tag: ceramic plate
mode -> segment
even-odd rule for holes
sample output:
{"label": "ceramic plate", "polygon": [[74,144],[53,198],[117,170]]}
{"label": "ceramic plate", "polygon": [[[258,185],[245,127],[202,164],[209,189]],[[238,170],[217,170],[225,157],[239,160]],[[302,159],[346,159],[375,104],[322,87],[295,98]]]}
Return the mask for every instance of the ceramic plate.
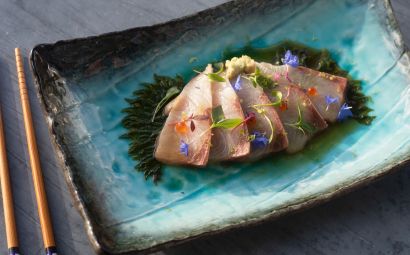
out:
{"label": "ceramic plate", "polygon": [[[386,173],[410,158],[410,97],[409,56],[405,49],[388,1],[380,0],[250,0],[238,0],[221,5],[194,15],[155,26],[143,27],[92,37],[39,45],[32,50],[31,63],[37,83],[38,94],[48,121],[56,151],[88,227],[89,236],[97,249],[117,254],[139,251],[150,251],[206,234],[213,233],[279,216],[326,200]],[[201,170],[166,166],[164,172],[163,181],[156,185],[144,179],[142,174],[134,170],[135,163],[128,154],[128,141],[118,139],[125,131],[121,124],[121,110],[127,106],[125,99],[144,82],[151,82],[154,73],[173,76],[179,73],[188,78],[192,73],[191,57],[196,57],[198,66],[219,59],[225,48],[239,48],[250,42],[253,47],[267,47],[286,39],[298,41],[312,47],[329,49],[338,64],[355,78],[364,80],[363,89],[373,100],[370,105],[377,117],[371,126],[366,126],[350,121],[329,130],[312,141],[303,152],[293,155],[279,154],[253,164],[235,164],[227,167],[213,166]]]}

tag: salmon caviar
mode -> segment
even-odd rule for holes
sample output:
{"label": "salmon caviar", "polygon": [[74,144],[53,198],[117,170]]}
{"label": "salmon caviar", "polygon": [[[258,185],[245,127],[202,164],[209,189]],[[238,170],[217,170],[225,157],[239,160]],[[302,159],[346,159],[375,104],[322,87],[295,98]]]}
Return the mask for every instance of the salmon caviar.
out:
{"label": "salmon caviar", "polygon": [[175,124],[175,130],[177,133],[184,134],[188,132],[188,128],[186,124],[184,123],[186,122],[179,122]]}
{"label": "salmon caviar", "polygon": [[314,87],[309,87],[307,90],[308,95],[313,96],[317,95],[317,89]]}
{"label": "salmon caviar", "polygon": [[286,111],[288,108],[287,102],[283,101],[282,101],[279,107],[280,110],[282,111]]}

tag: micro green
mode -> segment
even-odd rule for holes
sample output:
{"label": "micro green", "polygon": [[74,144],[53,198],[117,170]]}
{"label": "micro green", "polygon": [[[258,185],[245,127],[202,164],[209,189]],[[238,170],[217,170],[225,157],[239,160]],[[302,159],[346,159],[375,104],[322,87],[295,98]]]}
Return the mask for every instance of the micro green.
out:
{"label": "micro green", "polygon": [[225,118],[222,107],[220,106],[218,106],[212,109],[212,124],[210,128],[215,128],[232,129],[238,126],[243,123],[243,120],[239,118],[227,119]]}
{"label": "micro green", "polygon": [[[219,70],[216,72],[204,74],[209,78],[209,80],[217,82],[223,82],[227,81],[221,76],[220,75],[224,70],[224,65],[223,63],[219,63]],[[194,69],[193,71],[199,74],[203,73],[199,71]]]}
{"label": "micro green", "polygon": [[260,72],[259,68],[256,68],[254,73],[251,74],[247,76],[247,79],[251,81],[254,86],[254,87],[259,86],[265,89],[272,89],[276,84],[269,78],[265,76]]}
{"label": "micro green", "polygon": [[155,108],[151,121],[153,123],[157,114],[165,105],[167,103],[173,98],[181,92],[182,91],[178,88],[174,86],[174,87],[169,88],[166,93],[166,94],[157,105]]}
{"label": "micro green", "polygon": [[280,91],[273,91],[271,92],[273,97],[277,99],[273,102],[268,104],[258,104],[251,106],[254,107],[271,106],[279,106],[282,102],[283,95],[282,94]]}
{"label": "micro green", "polygon": [[262,108],[264,106],[249,106],[252,108],[256,110],[259,114],[263,116],[268,123],[269,126],[271,130],[271,134],[269,138],[269,143],[271,143],[273,141],[274,135],[275,130],[272,122],[270,118],[267,116],[266,111],[266,110]]}
{"label": "micro green", "polygon": [[297,107],[298,111],[298,120],[294,123],[291,124],[287,123],[285,125],[292,127],[300,131],[305,135],[311,134],[315,132],[315,127],[310,124],[305,122],[303,119],[301,110],[299,105],[299,103]]}

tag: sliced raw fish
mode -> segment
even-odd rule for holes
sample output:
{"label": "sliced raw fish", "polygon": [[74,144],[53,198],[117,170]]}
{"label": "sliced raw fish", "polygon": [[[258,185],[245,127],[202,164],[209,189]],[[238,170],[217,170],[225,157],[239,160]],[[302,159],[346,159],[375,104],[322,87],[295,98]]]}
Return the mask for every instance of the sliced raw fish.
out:
{"label": "sliced raw fish", "polygon": [[[282,104],[276,107],[278,114],[286,131],[289,144],[286,151],[290,153],[294,153],[303,149],[308,140],[316,134],[327,127],[327,124],[316,109],[309,98],[300,87],[291,84],[285,85],[280,83],[272,90],[275,91],[280,91],[282,94]],[[272,91],[265,91],[267,92],[265,93],[274,100]]]}
{"label": "sliced raw fish", "polygon": [[324,119],[330,122],[336,122],[338,114],[341,107],[345,101],[345,94],[347,83],[347,78],[336,76],[310,69],[302,66],[294,67],[287,65],[276,66],[268,63],[261,62],[256,64],[262,73],[270,77],[274,80],[282,84],[295,84],[302,88],[306,93],[318,111]]}
{"label": "sliced raw fish", "polygon": [[[181,93],[173,103],[172,108],[161,132],[157,140],[157,144],[155,154],[155,158],[160,161],[168,164],[179,165],[184,165],[186,164],[198,166],[204,166],[208,163],[211,139],[211,127],[210,113],[212,106],[212,101],[211,82],[206,73],[212,72],[212,68],[209,64],[204,72],[198,75],[194,78],[186,85]],[[193,124],[195,128],[191,128]]]}
{"label": "sliced raw fish", "polygon": [[[288,145],[288,141],[285,132],[284,128],[274,107],[272,106],[263,106],[251,107],[255,105],[262,105],[271,104],[271,102],[264,92],[262,88],[254,86],[252,82],[242,76],[240,79],[240,87],[236,88],[235,90],[240,99],[240,103],[245,114],[248,118],[247,125],[250,139],[254,139],[251,143],[251,152],[247,158],[255,159],[267,154],[285,149]],[[272,135],[272,142],[267,144],[267,141]],[[233,80],[231,83],[235,83]]]}
{"label": "sliced raw fish", "polygon": [[[247,125],[244,123],[232,129],[214,128],[212,130],[211,149],[209,159],[211,161],[223,161],[236,159],[248,155],[250,151],[250,143],[248,139],[248,134]],[[240,119],[244,122],[244,114],[241,107],[240,101],[238,96],[227,79],[226,82],[212,82],[212,98],[213,108],[221,106],[226,119]],[[226,75],[222,74],[220,75],[223,77]]]}
{"label": "sliced raw fish", "polygon": [[177,100],[178,96],[177,97],[170,101],[164,108],[164,115],[168,115],[170,112],[174,104]]}

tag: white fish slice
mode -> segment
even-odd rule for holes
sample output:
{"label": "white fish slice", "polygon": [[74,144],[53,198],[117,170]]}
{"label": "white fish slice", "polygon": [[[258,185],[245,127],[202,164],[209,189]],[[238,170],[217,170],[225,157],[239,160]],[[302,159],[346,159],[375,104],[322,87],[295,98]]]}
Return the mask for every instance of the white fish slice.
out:
{"label": "white fish slice", "polygon": [[[289,144],[286,150],[289,153],[294,153],[303,149],[308,140],[323,129],[327,128],[327,124],[321,116],[303,90],[297,86],[290,84],[291,85],[286,85],[279,83],[279,85],[275,87],[273,91],[280,91],[282,94],[282,100],[283,104],[281,106],[277,106],[277,111],[286,131]],[[272,93],[267,92],[267,95],[272,95]]]}
{"label": "white fish slice", "polygon": [[261,157],[267,154],[285,149],[288,145],[288,141],[285,132],[284,128],[274,107],[272,106],[265,106],[257,107],[258,109],[263,111],[263,114],[251,106],[256,105],[271,104],[271,102],[261,87],[254,87],[251,81],[241,77],[241,88],[235,91],[239,97],[241,105],[243,110],[247,116],[253,115],[255,120],[247,122],[248,131],[250,135],[261,134],[268,139],[272,136],[272,142],[264,146],[260,143],[252,143],[251,152],[247,158],[256,159]]}
{"label": "white fish slice", "polygon": [[339,111],[345,100],[345,96],[347,84],[347,78],[336,76],[321,72],[316,71],[305,67],[293,67],[285,65],[277,66],[267,63],[261,62],[256,65],[260,69],[261,73],[270,77],[274,80],[282,84],[293,84],[297,85],[304,90],[309,98],[323,118],[327,121],[332,123],[336,121]]}
{"label": "white fish slice", "polygon": [[[212,130],[211,149],[209,159],[211,161],[224,161],[231,160],[243,157],[249,154],[250,150],[250,143],[248,139],[248,133],[247,126],[245,123],[233,129],[214,128]],[[226,119],[239,119],[244,120],[244,113],[243,113],[239,98],[232,87],[228,80],[226,78],[226,82],[212,82],[212,96],[213,108],[221,106]],[[224,72],[220,76],[225,77]]]}
{"label": "white fish slice", "polygon": [[[172,108],[161,132],[157,140],[157,144],[155,152],[155,158],[164,163],[176,165],[187,165],[204,166],[207,164],[209,155],[211,138],[211,127],[210,113],[212,106],[212,100],[211,83],[209,79],[205,74],[212,72],[212,68],[209,64],[204,73],[198,75],[189,82],[184,88],[180,95],[173,101]],[[191,129],[191,121],[193,121],[195,126],[194,130]],[[178,129],[176,123],[183,123],[180,128]],[[179,130],[185,132],[176,132]]]}

